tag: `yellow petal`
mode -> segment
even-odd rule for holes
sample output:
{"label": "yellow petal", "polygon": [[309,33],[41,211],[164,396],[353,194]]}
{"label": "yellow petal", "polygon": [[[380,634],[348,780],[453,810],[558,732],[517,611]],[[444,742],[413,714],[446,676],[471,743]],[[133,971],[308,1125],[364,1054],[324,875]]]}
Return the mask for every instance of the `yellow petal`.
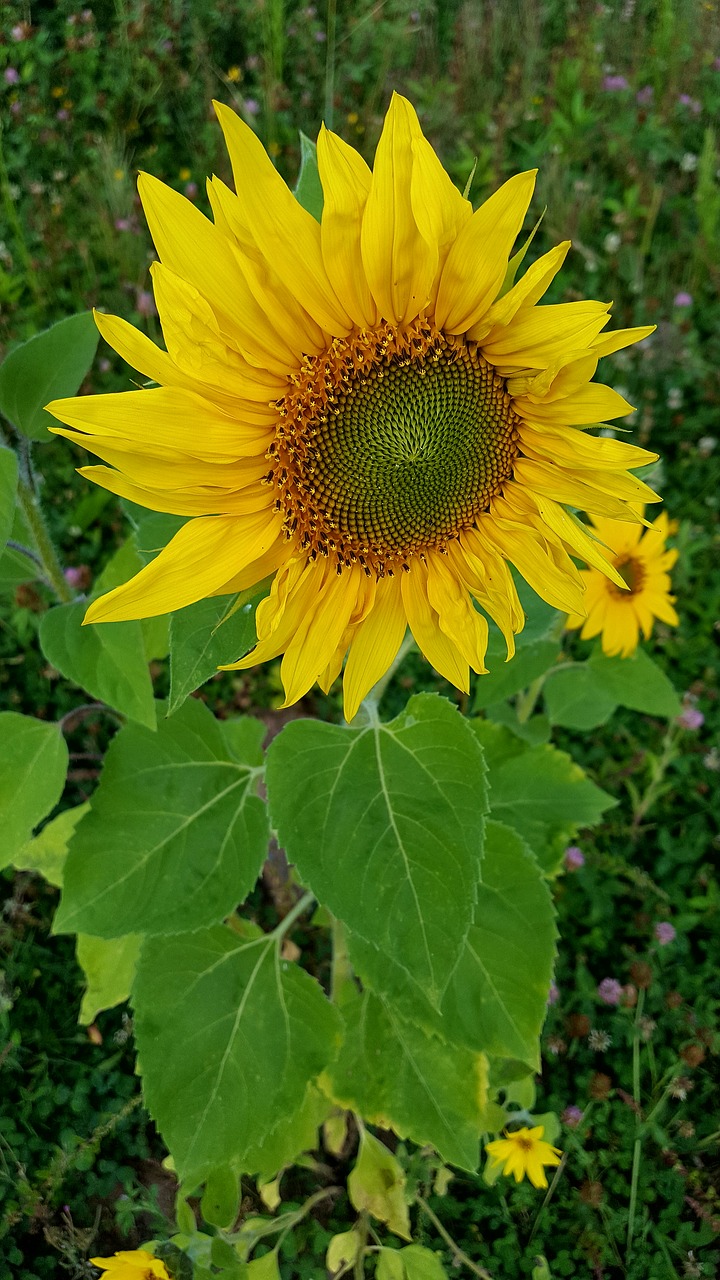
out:
{"label": "yellow petal", "polygon": [[264,456],[240,459],[229,463],[222,459],[209,461],[192,458],[179,452],[147,446],[141,454],[134,444],[120,439],[92,437],[58,427],[56,432],[100,457],[134,483],[158,489],[182,489],[192,493],[206,487],[228,491],[243,488],[249,484],[257,484],[266,473],[268,464]]}
{"label": "yellow petal", "polygon": [[446,557],[429,552],[427,556],[428,584],[428,601],[438,615],[441,630],[455,643],[472,670],[478,673],[486,673],[485,661],[488,639],[488,625],[486,620],[475,608],[465,583],[451,568]]}
{"label": "yellow petal", "polygon": [[[112,348],[132,367],[140,372],[147,378],[158,383],[177,386],[190,390],[197,390],[197,378],[187,374],[176,365],[168,353],[160,349],[144,334],[137,330],[122,318],[94,311],[94,318],[99,331]],[[280,397],[286,385],[286,377],[274,377],[268,372],[262,373],[257,369],[245,363],[237,375],[233,396],[221,393],[220,400],[223,405],[231,405],[237,397],[265,403]],[[209,393],[204,385],[201,390],[204,395]]]}
{"label": "yellow petal", "polygon": [[290,292],[324,330],[335,336],[346,336],[352,326],[351,318],[334,292],[323,263],[319,224],[297,201],[275,168],[257,136],[231,109],[216,101],[214,105],[223,132],[230,157],[237,196],[242,208],[245,222],[262,254]]}
{"label": "yellow petal", "polygon": [[428,244],[421,234],[413,216],[411,194],[413,162],[412,139],[422,134],[411,104],[394,93],[376,152],[371,187],[364,213],[361,234],[361,249],[366,278],[380,314],[384,319],[398,324],[412,320],[427,305],[438,260],[437,246]]}
{"label": "yellow petal", "polygon": [[317,146],[318,167],[324,198],[321,226],[321,246],[324,265],[335,290],[352,319],[360,328],[373,326],[378,318],[377,309],[364,273],[361,251],[361,230],[364,211],[371,185],[372,175],[367,165],[357,151],[323,126],[318,137]]}
{"label": "yellow petal", "polygon": [[189,201],[150,175],[140,173],[138,188],[152,237],[161,260],[176,274],[194,285],[211,305],[223,333],[235,338],[241,351],[255,364],[281,374],[298,361],[295,354],[284,348],[261,309],[253,299],[242,271],[236,249],[218,229]]}
{"label": "yellow petal", "polygon": [[571,245],[571,241],[565,241],[542,256],[530,266],[523,277],[510,289],[506,295],[493,304],[477,329],[471,330],[468,336],[475,340],[481,340],[493,327],[508,325],[520,308],[534,306],[544,294],[563,264]]}
{"label": "yellow petal", "polygon": [[274,332],[278,334],[287,348],[294,353],[316,353],[325,348],[328,342],[328,337],[308,312],[296,299],[260,251],[246,229],[242,204],[236,195],[218,178],[213,178],[208,185],[216,220],[220,211],[228,232],[236,241],[241,250],[240,265],[252,297]]}
{"label": "yellow petal", "polygon": [[593,383],[576,393],[552,404],[535,404],[524,398],[517,399],[515,405],[516,411],[533,422],[563,425],[590,425],[626,416],[634,411],[634,407],[610,387]]}
{"label": "yellow petal", "polygon": [[462,656],[457,646],[440,628],[438,616],[429,603],[427,588],[427,570],[420,560],[416,559],[411,562],[409,572],[402,572],[400,576],[403,604],[414,639],[428,660],[438,672],[453,684],[465,692],[469,692],[469,676],[468,663]]}
{"label": "yellow petal", "polygon": [[378,582],[374,605],[366,618],[357,628],[351,643],[343,680],[344,702],[344,713],[347,720],[352,721],[364,697],[385,673],[396,656],[407,629],[407,620],[403,606],[400,584],[397,578],[386,577]]}
{"label": "yellow petal", "polygon": [[523,223],[532,196],[537,170],[513,176],[475,212],[460,231],[449,252],[440,283],[435,312],[435,324],[452,333],[462,333],[478,323],[494,300],[505,276],[510,251]]}
{"label": "yellow petal", "polygon": [[85,616],[84,623],[118,621],[156,616],[184,607],[210,594],[244,566],[270,548],[280,535],[281,521],[263,512],[249,517],[217,516],[194,519],[183,525],[165,548],[130,581],[92,602]]}
{"label": "yellow petal", "polygon": [[330,567],[313,608],[306,613],[286,649],[281,666],[281,677],[285,692],[284,706],[292,705],[307,692],[334,655],[355,607],[364,574],[359,565],[338,574]]}
{"label": "yellow petal", "polygon": [[501,369],[519,366],[526,368],[543,369],[571,350],[587,348],[609,319],[609,304],[587,301],[572,303],[533,307],[522,310],[508,325],[499,325],[492,329],[482,343],[482,350],[486,358]]}
{"label": "yellow petal", "polygon": [[615,520],[633,520],[628,503],[659,500],[645,484],[636,477],[621,473],[594,473],[588,470],[574,474],[530,458],[521,457],[516,460],[514,471],[515,478],[535,492],[551,497],[556,501],[591,513],[609,517]]}
{"label": "yellow petal", "polygon": [[163,449],[218,462],[265,450],[273,435],[272,425],[274,420],[272,413],[256,404],[238,405],[238,417],[232,418],[194,392],[168,387],[79,397],[52,401],[47,407],[49,412],[74,429],[88,432],[87,447],[92,449],[92,437],[104,438],[118,447],[127,441],[141,453],[145,444]]}
{"label": "yellow petal", "polygon": [[488,516],[479,522],[485,537],[495,545],[502,554],[512,562],[538,596],[554,607],[569,613],[584,613],[583,598],[583,585],[579,573],[567,556],[565,571],[559,570],[550,555],[544,540],[532,530],[507,520]]}
{"label": "yellow petal", "polygon": [[268,487],[262,487],[258,484],[235,490],[209,486],[197,486],[195,492],[190,492],[185,486],[177,489],[154,487],[134,483],[120,472],[103,466],[85,466],[77,469],[79,474],[118,495],[154,511],[193,516],[220,514],[242,515],[270,509],[274,504],[274,496]]}
{"label": "yellow petal", "polygon": [[572,468],[622,470],[639,468],[657,460],[657,454],[626,442],[608,437],[593,436],[575,429],[552,424],[539,430],[524,423],[519,431],[523,447],[532,448],[550,461],[554,461]]}
{"label": "yellow petal", "polygon": [[593,344],[593,349],[598,356],[602,358],[643,340],[656,330],[656,326],[652,325],[618,330],[604,335],[596,340]]}
{"label": "yellow petal", "polygon": [[438,250],[438,261],[434,280],[430,291],[429,306],[435,305],[441,277],[447,255],[459,232],[472,215],[472,205],[457,189],[446,172],[432,147],[419,130],[412,138],[412,150],[411,205],[415,222],[422,237],[431,248]]}

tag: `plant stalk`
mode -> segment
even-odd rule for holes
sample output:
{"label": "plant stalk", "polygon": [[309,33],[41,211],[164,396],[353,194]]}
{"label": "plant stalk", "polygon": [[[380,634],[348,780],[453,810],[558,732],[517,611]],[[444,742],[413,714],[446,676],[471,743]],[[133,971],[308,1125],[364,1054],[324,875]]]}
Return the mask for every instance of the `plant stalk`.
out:
{"label": "plant stalk", "polygon": [[28,482],[19,476],[17,493],[19,504],[27,522],[31,529],[42,565],[44,577],[62,603],[70,603],[74,598],[72,590],[64,577],[63,570],[48,531],[39,503]]}

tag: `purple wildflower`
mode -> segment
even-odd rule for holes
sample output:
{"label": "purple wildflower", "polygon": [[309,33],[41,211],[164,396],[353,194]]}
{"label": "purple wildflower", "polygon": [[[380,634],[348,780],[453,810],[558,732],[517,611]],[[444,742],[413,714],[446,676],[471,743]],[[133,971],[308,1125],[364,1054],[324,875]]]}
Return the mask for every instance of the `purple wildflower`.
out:
{"label": "purple wildflower", "polygon": [[693,300],[692,295],[685,291],[679,291],[675,296],[673,300],[673,306],[677,308],[686,308],[692,306]]}
{"label": "purple wildflower", "polygon": [[260,111],[260,105],[254,98],[247,98],[244,102],[244,109],[246,114],[253,117],[258,115]]}
{"label": "purple wildflower", "polygon": [[654,90],[652,86],[646,85],[637,92],[636,96],[636,100],[639,105],[644,106],[649,105],[652,101],[654,97]]}
{"label": "purple wildflower", "polygon": [[131,228],[131,223],[129,218],[117,218],[115,221],[115,229],[121,232],[128,232]]}
{"label": "purple wildflower", "polygon": [[677,718],[677,722],[682,728],[692,731],[698,730],[704,723],[705,718],[702,712],[690,705],[686,705]]}
{"label": "purple wildflower", "polygon": [[685,93],[678,96],[678,103],[683,106],[685,106],[695,115],[699,114],[701,110],[701,106],[700,102]]}
{"label": "purple wildflower", "polygon": [[585,858],[580,848],[576,846],[569,846],[565,851],[564,859],[566,868],[571,871],[579,870],[585,863]]}
{"label": "purple wildflower", "polygon": [[613,92],[625,90],[629,88],[628,80],[623,75],[606,75],[603,80],[603,88],[605,92]]}
{"label": "purple wildflower", "polygon": [[613,978],[605,978],[599,984],[597,990],[597,995],[602,1002],[608,1005],[618,1005],[621,999],[623,992],[622,984]]}
{"label": "purple wildflower", "polygon": [[561,1116],[561,1123],[567,1127],[573,1129],[577,1128],[583,1119],[583,1113],[582,1109],[575,1105],[569,1105],[563,1112]]}
{"label": "purple wildflower", "polygon": [[4,80],[9,85],[14,85],[20,82],[20,75],[16,68],[8,66],[4,72]]}
{"label": "purple wildflower", "polygon": [[676,931],[673,925],[667,921],[657,922],[654,928],[655,937],[660,946],[664,946],[673,942],[676,937]]}
{"label": "purple wildflower", "polygon": [[158,315],[152,293],[138,288],[136,296],[136,307],[139,314],[146,317]]}
{"label": "purple wildflower", "polygon": [[555,1004],[559,998],[559,989],[555,982],[551,981],[548,993],[547,1002],[548,1006]]}

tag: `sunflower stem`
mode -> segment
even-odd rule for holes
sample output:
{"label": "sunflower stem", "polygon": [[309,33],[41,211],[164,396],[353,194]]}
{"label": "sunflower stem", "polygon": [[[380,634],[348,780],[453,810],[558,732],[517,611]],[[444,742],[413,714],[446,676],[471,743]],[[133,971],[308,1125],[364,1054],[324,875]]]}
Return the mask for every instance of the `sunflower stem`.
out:
{"label": "sunflower stem", "polygon": [[44,577],[62,603],[70,603],[73,599],[73,592],[65,578],[60,562],[49,534],[40,505],[28,482],[19,476],[17,493],[19,504],[33,535],[42,567]]}
{"label": "sunflower stem", "polygon": [[649,784],[637,802],[634,808],[632,823],[633,834],[637,835],[639,827],[643,819],[658,798],[664,777],[669,767],[677,755],[676,746],[676,741],[680,731],[679,726],[674,722],[669,725],[663,741],[661,755],[653,760]]}
{"label": "sunflower stem", "polygon": [[524,724],[528,721],[533,712],[543,688],[547,673],[544,673],[532,682],[528,689],[518,695],[516,702],[516,713],[519,724]]}
{"label": "sunflower stem", "polygon": [[453,1265],[461,1263],[482,1280],[492,1280],[490,1273],[472,1261],[460,1248],[422,1196],[416,1195],[416,1201],[422,1210],[432,1223],[436,1230],[453,1254]]}
{"label": "sunflower stem", "polygon": [[328,130],[332,130],[334,118],[334,94],[336,43],[336,0],[328,0],[326,32],[326,60],[325,83],[325,103],[324,122]]}
{"label": "sunflower stem", "polygon": [[626,1246],[626,1264],[630,1260],[633,1241],[642,1143],[642,1119],[640,1107],[640,1051],[641,1045],[640,1022],[644,1005],[645,989],[641,988],[638,995],[633,1036],[632,1055],[633,1087],[633,1098],[636,1105],[636,1135],[634,1145]]}

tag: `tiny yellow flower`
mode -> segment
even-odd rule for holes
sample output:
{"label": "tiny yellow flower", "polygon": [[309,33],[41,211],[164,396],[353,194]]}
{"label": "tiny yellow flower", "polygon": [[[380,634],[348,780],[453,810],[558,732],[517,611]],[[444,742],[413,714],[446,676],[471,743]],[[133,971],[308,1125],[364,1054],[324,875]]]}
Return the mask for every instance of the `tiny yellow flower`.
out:
{"label": "tiny yellow flower", "polygon": [[108,1258],[94,1258],[90,1260],[94,1265],[109,1273],[110,1280],[170,1280],[170,1276],[164,1263],[145,1250],[121,1251]]}
{"label": "tiny yellow flower", "polygon": [[242,74],[241,69],[237,66],[234,65],[229,68],[227,72],[227,79],[232,82],[236,82],[240,81]]}
{"label": "tiny yellow flower", "polygon": [[179,170],[179,179],[184,182],[189,181],[192,175],[191,171],[188,167],[184,167]]}
{"label": "tiny yellow flower", "polygon": [[592,516],[594,531],[600,541],[602,554],[621,576],[626,588],[620,588],[596,568],[580,570],[585,586],[586,616],[571,613],[566,622],[566,629],[582,628],[581,639],[590,639],[600,635],[603,652],[608,656],[630,657],[637,648],[641,632],[648,640],[656,618],[669,626],[678,626],[679,619],[674,607],[675,597],[671,592],[670,570],[679,556],[677,550],[667,550],[666,539],[676,531],[678,525],[663,513],[648,527]]}
{"label": "tiny yellow flower", "polygon": [[347,119],[347,123],[353,125],[358,123],[359,117],[357,112],[353,111],[348,113],[346,119]]}
{"label": "tiny yellow flower", "polygon": [[125,171],[121,168],[117,167],[113,172],[113,176],[116,181],[121,181],[125,176]]}
{"label": "tiny yellow flower", "polygon": [[514,1132],[505,1131],[505,1137],[486,1144],[485,1148],[492,1161],[491,1168],[495,1168],[500,1164],[504,1165],[502,1171],[505,1176],[513,1175],[518,1183],[527,1175],[536,1188],[546,1188],[548,1185],[543,1166],[556,1166],[560,1164],[561,1151],[543,1140],[544,1126],[538,1126],[531,1129],[525,1127]]}
{"label": "tiny yellow flower", "polygon": [[56,86],[51,89],[51,96],[56,99],[58,99],[64,96],[66,92],[65,86]]}

